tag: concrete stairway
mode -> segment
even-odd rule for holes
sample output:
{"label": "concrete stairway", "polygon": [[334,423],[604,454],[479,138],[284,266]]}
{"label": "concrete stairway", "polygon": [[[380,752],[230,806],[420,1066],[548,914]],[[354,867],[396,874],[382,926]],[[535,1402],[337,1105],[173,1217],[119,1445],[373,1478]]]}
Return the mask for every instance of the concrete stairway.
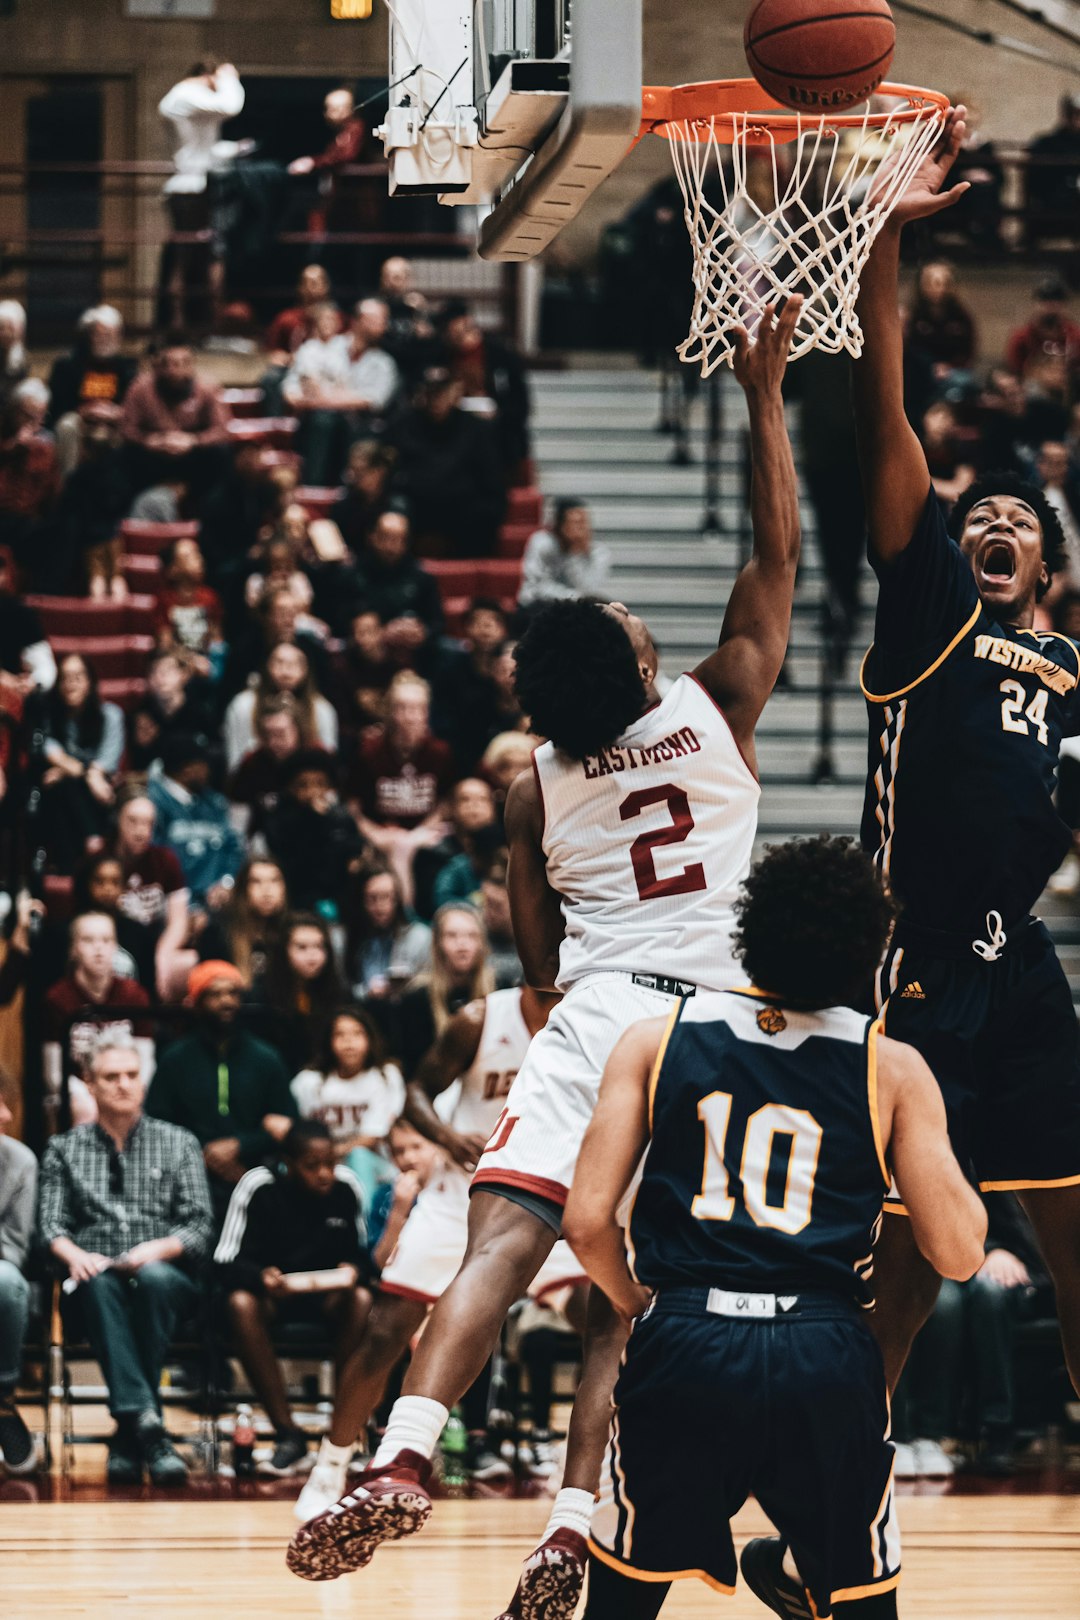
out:
{"label": "concrete stairway", "polygon": [[[740,389],[725,371],[720,386],[724,426],[720,482],[721,538],[701,534],[704,499],[704,401],[699,399],[690,412],[691,467],[671,465],[672,439],[656,431],[660,408],[658,378],[645,371],[611,369],[534,373],[534,441],[542,488],[547,496],[577,495],[591,506],[596,536],[613,551],[616,592],[652,627],[669,675],[692,667],[715,646],[724,608],[747,541],[741,458],[745,410]],[[833,783],[814,786],[820,692],[822,576],[811,509],[803,502],[804,541],[788,665],[790,686],[774,693],[759,724],[758,749],[763,789],[760,814],[760,841],[816,832],[856,833],[859,825],[866,753],[866,708],[857,687],[858,659],[872,638],[872,611],[876,588],[868,567],[864,575],[864,608],[851,666],[834,704]],[[1080,995],[1080,923],[1075,902],[1047,895],[1039,909],[1055,932],[1078,999]]]}

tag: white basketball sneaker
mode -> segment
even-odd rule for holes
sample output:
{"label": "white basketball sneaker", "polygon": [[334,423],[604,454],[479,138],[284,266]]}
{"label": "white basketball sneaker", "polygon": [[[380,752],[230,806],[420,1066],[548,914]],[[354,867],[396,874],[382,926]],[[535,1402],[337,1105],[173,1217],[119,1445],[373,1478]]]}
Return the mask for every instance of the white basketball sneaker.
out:
{"label": "white basketball sneaker", "polygon": [[294,1508],[295,1518],[305,1523],[332,1507],[346,1494],[348,1461],[352,1449],[334,1447],[324,1436],[318,1456]]}

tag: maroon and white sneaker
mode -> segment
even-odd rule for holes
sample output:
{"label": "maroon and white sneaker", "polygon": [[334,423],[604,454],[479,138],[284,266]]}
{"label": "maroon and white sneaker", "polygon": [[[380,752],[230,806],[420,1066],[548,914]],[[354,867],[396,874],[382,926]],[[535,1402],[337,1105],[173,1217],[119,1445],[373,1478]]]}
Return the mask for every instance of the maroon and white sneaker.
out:
{"label": "maroon and white sneaker", "polygon": [[509,1606],[497,1620],[573,1620],[583,1587],[588,1559],[588,1549],[585,1537],[574,1530],[558,1529],[549,1536],[524,1563],[516,1591]]}
{"label": "maroon and white sneaker", "polygon": [[367,1565],[382,1542],[404,1538],[421,1530],[431,1512],[432,1502],[428,1487],[431,1476],[431,1463],[420,1455],[406,1450],[400,1453],[391,1464],[366,1470],[357,1486],[327,1510],[296,1529],[286,1553],[286,1565],[296,1575],[311,1581],[331,1580]]}

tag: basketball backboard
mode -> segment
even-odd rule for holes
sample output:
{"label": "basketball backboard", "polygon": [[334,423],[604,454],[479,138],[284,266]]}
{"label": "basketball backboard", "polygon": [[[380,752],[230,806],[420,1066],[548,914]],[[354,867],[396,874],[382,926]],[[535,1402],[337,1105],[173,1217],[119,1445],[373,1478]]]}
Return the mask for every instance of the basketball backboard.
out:
{"label": "basketball backboard", "polygon": [[640,131],[642,79],[642,0],[390,0],[389,109],[381,132],[389,159],[391,194],[435,194],[443,204],[491,206],[480,231],[479,252],[488,259],[525,260],[543,250],[623,158]]}

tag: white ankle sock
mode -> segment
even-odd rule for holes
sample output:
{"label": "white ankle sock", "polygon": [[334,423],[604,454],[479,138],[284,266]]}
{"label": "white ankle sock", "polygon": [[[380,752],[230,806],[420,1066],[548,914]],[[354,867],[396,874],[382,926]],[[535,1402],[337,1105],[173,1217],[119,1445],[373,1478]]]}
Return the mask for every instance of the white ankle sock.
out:
{"label": "white ankle sock", "polygon": [[595,1504],[594,1494],[580,1489],[563,1488],[557,1494],[545,1533],[545,1539],[558,1529],[567,1529],[588,1537]]}
{"label": "white ankle sock", "polygon": [[439,1402],[423,1397],[402,1396],[394,1403],[385,1435],[373,1460],[373,1466],[380,1467],[387,1465],[403,1450],[408,1450],[430,1459],[449,1416],[449,1410]]}
{"label": "white ankle sock", "polygon": [[348,1463],[355,1447],[349,1445],[339,1446],[332,1443],[328,1436],[323,1436],[320,1447],[318,1461],[325,1462],[340,1466]]}

